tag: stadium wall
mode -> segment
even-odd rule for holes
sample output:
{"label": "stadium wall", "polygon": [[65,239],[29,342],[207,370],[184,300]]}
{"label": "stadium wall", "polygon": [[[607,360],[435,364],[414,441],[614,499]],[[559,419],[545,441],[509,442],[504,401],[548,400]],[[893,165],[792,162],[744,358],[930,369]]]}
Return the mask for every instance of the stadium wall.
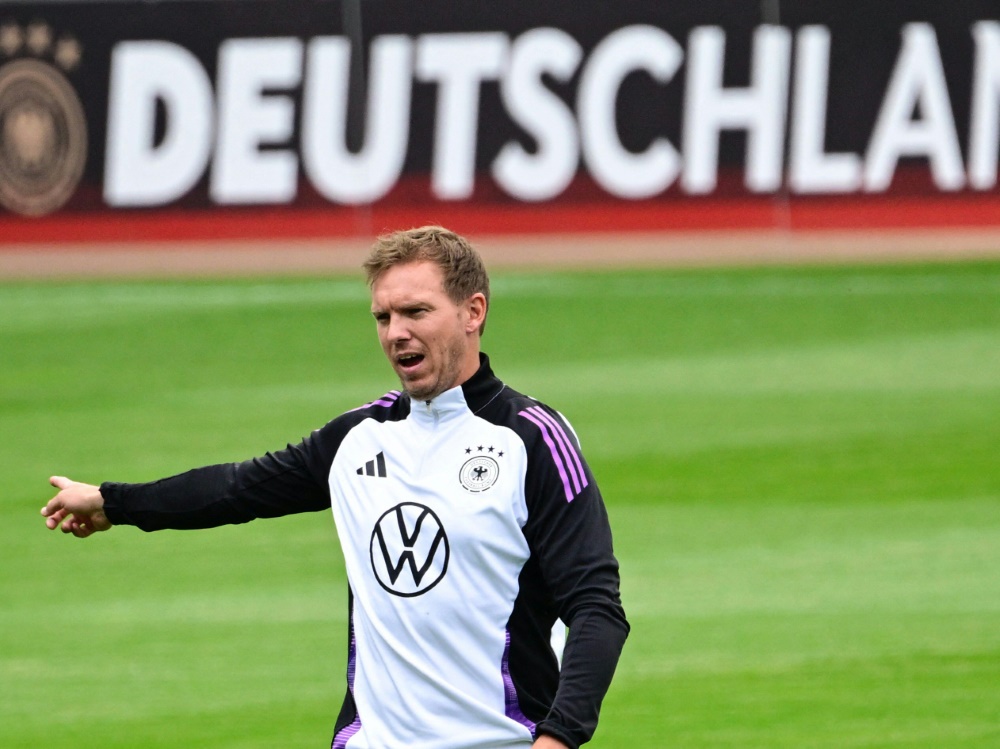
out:
{"label": "stadium wall", "polygon": [[578,3],[415,3],[398,0],[195,0],[122,2],[11,3],[0,10],[0,251],[46,252],[71,246],[223,246],[234,252],[273,239],[304,253],[319,239],[352,245],[383,229],[437,222],[477,236],[518,235],[523,246],[551,246],[557,237],[625,237],[636,258],[664,253],[650,238],[670,233],[676,257],[697,256],[698,238],[734,247],[810,244],[850,253],[854,234],[897,236],[974,253],[1000,251],[1000,191],[997,186],[1000,133],[1000,25],[994,2],[917,0],[841,4],[830,0]]}

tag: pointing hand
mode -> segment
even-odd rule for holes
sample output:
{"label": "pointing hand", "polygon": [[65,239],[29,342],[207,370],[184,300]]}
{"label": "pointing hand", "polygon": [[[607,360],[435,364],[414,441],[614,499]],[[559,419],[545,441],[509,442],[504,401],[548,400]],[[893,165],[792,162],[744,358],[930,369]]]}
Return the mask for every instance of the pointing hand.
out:
{"label": "pointing hand", "polygon": [[62,476],[52,476],[49,483],[60,490],[42,509],[41,513],[46,519],[46,525],[51,531],[61,526],[63,533],[70,533],[79,538],[87,538],[95,532],[108,530],[112,526],[103,511],[104,500],[97,486],[76,482]]}

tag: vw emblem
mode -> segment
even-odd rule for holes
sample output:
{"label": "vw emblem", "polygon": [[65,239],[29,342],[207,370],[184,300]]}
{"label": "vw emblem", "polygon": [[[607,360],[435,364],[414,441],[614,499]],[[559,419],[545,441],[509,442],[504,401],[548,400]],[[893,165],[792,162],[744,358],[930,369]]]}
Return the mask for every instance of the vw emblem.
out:
{"label": "vw emblem", "polygon": [[372,568],[380,585],[391,594],[403,597],[419,596],[432,588],[444,577],[447,570],[450,553],[448,540],[439,518],[429,507],[411,502],[404,502],[385,512],[376,523],[370,542],[370,553]]}

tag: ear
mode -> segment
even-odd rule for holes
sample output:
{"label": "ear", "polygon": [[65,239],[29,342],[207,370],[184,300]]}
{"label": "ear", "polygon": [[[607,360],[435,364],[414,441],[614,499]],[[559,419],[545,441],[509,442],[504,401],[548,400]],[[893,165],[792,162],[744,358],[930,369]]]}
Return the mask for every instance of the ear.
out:
{"label": "ear", "polygon": [[485,319],[487,308],[486,296],[480,292],[476,292],[466,300],[466,308],[468,315],[466,322],[466,333],[471,334],[477,332],[481,327]]}

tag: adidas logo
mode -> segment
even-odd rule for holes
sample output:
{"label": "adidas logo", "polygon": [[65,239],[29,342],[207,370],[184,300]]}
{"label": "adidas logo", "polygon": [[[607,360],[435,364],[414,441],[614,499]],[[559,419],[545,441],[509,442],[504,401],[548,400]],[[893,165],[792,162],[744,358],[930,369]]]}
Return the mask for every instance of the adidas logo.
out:
{"label": "adidas logo", "polygon": [[387,477],[385,458],[384,453],[380,451],[374,459],[368,461],[364,466],[357,469],[356,473],[359,475],[366,475],[372,477],[376,476],[381,477]]}

